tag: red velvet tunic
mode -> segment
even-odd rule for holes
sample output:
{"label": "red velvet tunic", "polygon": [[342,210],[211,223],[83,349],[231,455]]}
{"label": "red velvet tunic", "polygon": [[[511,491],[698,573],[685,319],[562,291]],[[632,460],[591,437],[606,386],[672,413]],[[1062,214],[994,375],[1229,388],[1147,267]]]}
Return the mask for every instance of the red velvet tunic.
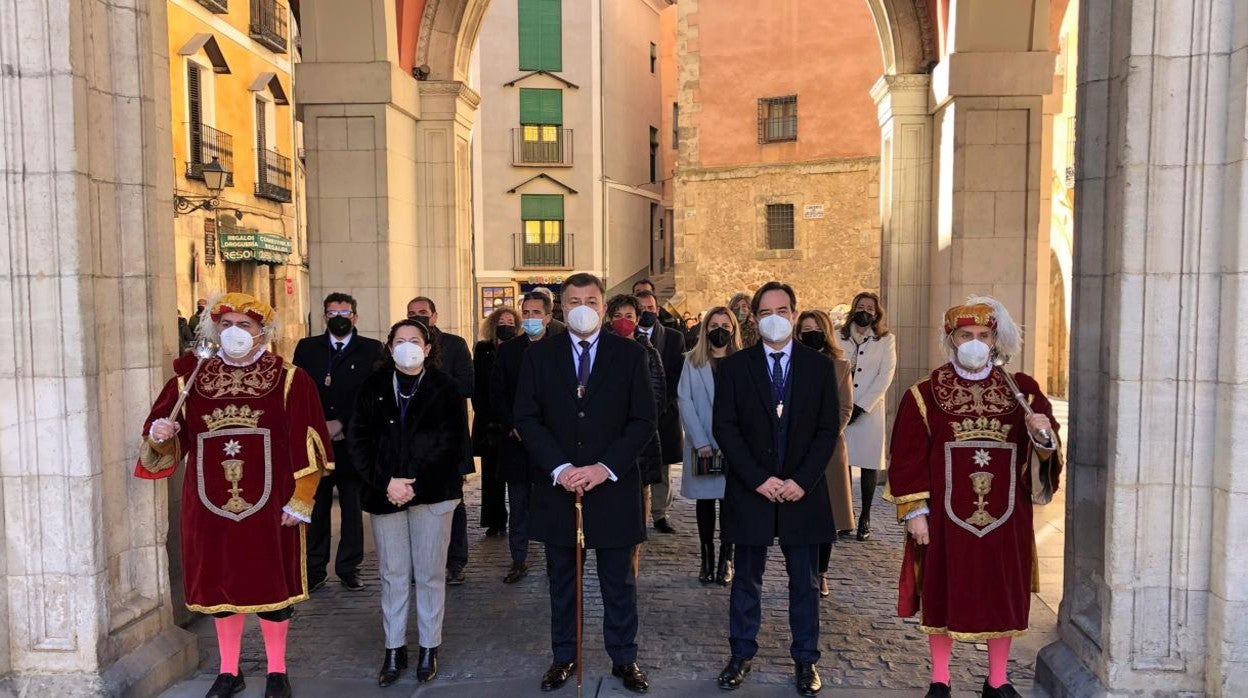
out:
{"label": "red velvet tunic", "polygon": [[[157,445],[145,437],[135,475],[147,479],[167,478],[185,455],[187,468],[182,497],[181,526],[185,595],[188,608],[202,613],[275,611],[307,598],[305,526],[281,526],[283,507],[308,517],[321,472],[332,467],[324,449],[329,440],[316,387],[306,373],[271,353],[266,353],[248,367],[233,367],[214,357],[205,362],[177,419],[181,429],[176,439]],[[156,418],[168,417],[195,364],[189,354],[175,362],[175,377],[166,384],[144,424],[145,435]]]}
{"label": "red velvet tunic", "polygon": [[[1024,422],[1025,415],[997,368],[984,380],[970,381],[960,377],[948,363],[911,387],[904,395],[894,424],[886,498],[898,505],[899,517],[925,504],[929,507],[930,545],[917,547],[908,535],[899,584],[898,614],[906,618],[921,611],[921,629],[930,634],[947,633],[955,639],[973,641],[1020,634],[1027,629],[1031,596],[1036,584],[1031,471],[1035,455]],[[1056,428],[1050,404],[1032,377],[1016,372],[1014,379],[1037,413],[1046,415]],[[1061,464],[1053,453],[1051,476],[1055,490]]]}

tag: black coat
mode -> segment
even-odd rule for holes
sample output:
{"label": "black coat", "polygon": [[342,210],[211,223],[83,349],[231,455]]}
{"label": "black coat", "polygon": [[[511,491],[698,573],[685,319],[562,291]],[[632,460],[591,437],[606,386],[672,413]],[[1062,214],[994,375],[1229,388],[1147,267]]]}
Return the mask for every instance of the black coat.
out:
{"label": "black coat", "polygon": [[437,368],[453,379],[461,396],[465,398],[470,398],[474,395],[475,379],[475,374],[471,356],[466,341],[460,336],[435,329],[436,339],[440,358]]}
{"label": "black coat", "polygon": [[472,438],[473,454],[477,456],[487,456],[499,447],[501,431],[491,394],[491,378],[496,360],[497,348],[493,341],[483,340],[477,342],[473,352],[474,382],[474,391],[471,399],[474,413],[472,423]]}
{"label": "black coat", "polygon": [[[727,474],[724,507],[724,541],[747,545],[771,545],[777,536],[782,544],[812,544],[830,542],[835,539],[835,527],[827,488],[823,483],[826,467],[837,445],[840,424],[838,389],[833,363],[819,353],[794,341],[790,366],[789,393],[784,412],[788,420],[783,462],[777,467],[775,429],[780,426],[762,342],[722,360],[718,370],[713,412],[713,434],[726,459]],[[806,493],[798,502],[773,503],[754,490],[771,476],[794,480]]]}
{"label": "black coat", "polygon": [[655,325],[652,343],[661,355],[667,386],[664,408],[658,415],[658,427],[662,453],[662,464],[669,464],[683,461],[683,433],[678,410],[677,389],[684,364],[684,335],[661,325]]}
{"label": "black coat", "polygon": [[[652,437],[643,448],[638,458],[638,467],[641,473],[642,483],[652,485],[662,481],[661,469],[665,464],[659,429],[656,424]],[[662,412],[668,401],[668,390],[663,362],[656,347],[650,345],[645,348],[647,356],[647,369],[649,377],[649,385],[653,395],[656,415]]]}
{"label": "black coat", "polygon": [[[410,405],[406,422],[402,421],[394,387],[394,368],[390,364],[371,375],[359,392],[348,437],[354,465],[365,485],[362,491],[362,507],[373,515],[394,513],[416,504],[427,504],[462,498],[461,456],[466,447],[467,419],[464,402],[451,378],[435,368],[426,368]],[[414,499],[403,507],[396,507],[387,500],[386,489],[392,477],[414,478]]]}
{"label": "black coat", "polygon": [[502,435],[499,452],[500,474],[507,483],[527,483],[530,479],[528,454],[523,444],[511,434],[516,427],[513,408],[523,359],[527,351],[534,342],[525,334],[497,346],[490,381],[490,402],[495,414]]}
{"label": "black coat", "polygon": [[[307,372],[316,384],[326,420],[338,420],[342,422],[345,436],[350,425],[357,395],[361,387],[373,373],[377,360],[385,352],[382,342],[360,335],[354,328],[352,338],[342,351],[342,355],[334,360],[330,386],[325,386],[325,376],[330,373],[330,363],[332,352],[332,337],[327,333],[301,339],[295,349],[292,363]],[[350,450],[342,440],[332,443],[336,463],[344,466],[343,473],[352,473]]]}
{"label": "black coat", "polygon": [[552,482],[552,472],[565,462],[579,467],[603,462],[616,476],[618,481],[607,481],[585,494],[583,510],[586,545],[590,548],[628,547],[645,540],[640,476],[636,463],[637,456],[655,431],[655,410],[643,348],[632,341],[602,331],[584,397],[578,398],[574,356],[569,333],[535,343],[525,352],[513,414],[531,462],[534,482],[530,508],[530,537],[557,546],[575,545],[574,495]]}

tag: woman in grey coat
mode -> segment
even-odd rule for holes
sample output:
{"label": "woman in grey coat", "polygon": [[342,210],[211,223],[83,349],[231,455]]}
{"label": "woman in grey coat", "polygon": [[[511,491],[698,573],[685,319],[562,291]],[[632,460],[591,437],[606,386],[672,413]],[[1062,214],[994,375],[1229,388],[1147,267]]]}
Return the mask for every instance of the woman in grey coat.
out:
{"label": "woman in grey coat", "polygon": [[703,584],[715,582],[725,587],[732,579],[733,547],[721,542],[718,565],[715,564],[715,545],[716,501],[724,498],[725,478],[723,474],[698,474],[699,457],[705,462],[721,455],[712,434],[712,419],[715,385],[715,374],[720,360],[742,348],[740,330],[735,315],[726,307],[720,306],[708,310],[698,332],[697,344],[686,356],[677,391],[679,411],[684,430],[685,442],[681,495],[696,500],[696,516],[701,548],[701,564],[699,579]]}

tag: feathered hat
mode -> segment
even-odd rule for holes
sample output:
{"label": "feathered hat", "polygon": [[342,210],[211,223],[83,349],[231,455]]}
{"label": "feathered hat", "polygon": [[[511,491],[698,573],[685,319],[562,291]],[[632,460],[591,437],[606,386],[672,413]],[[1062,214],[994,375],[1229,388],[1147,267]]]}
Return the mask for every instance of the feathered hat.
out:
{"label": "feathered hat", "polygon": [[946,337],[959,328],[967,326],[982,326],[992,328],[996,334],[996,348],[998,353],[1008,356],[1017,355],[1021,350],[1023,341],[1022,332],[1002,303],[989,296],[972,295],[968,297],[965,303],[952,307],[946,311],[944,319],[944,330]]}

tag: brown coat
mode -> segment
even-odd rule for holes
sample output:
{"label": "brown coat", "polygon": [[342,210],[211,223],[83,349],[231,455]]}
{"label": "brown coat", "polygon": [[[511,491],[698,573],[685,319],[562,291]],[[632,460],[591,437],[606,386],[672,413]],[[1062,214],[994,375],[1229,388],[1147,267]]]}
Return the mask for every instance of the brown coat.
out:
{"label": "brown coat", "polygon": [[836,527],[838,531],[854,529],[855,521],[851,492],[851,482],[846,444],[844,438],[844,429],[852,414],[854,405],[850,363],[845,359],[833,359],[839,393],[841,438],[837,442],[836,448],[826,468],[826,479]]}

